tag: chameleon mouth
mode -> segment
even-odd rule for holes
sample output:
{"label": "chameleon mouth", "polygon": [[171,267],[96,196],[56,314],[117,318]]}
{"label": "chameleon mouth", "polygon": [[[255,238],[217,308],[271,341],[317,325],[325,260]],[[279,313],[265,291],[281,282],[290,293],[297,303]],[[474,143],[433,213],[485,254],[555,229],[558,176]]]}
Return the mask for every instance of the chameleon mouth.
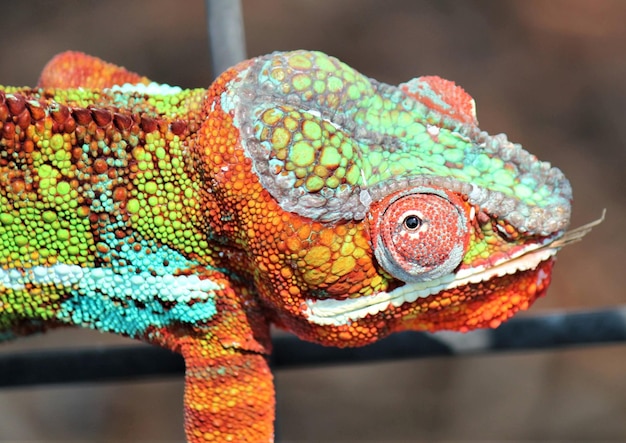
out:
{"label": "chameleon mouth", "polygon": [[[488,267],[464,269],[426,282],[408,283],[389,292],[380,292],[371,296],[345,299],[341,300],[331,299],[315,300],[307,299],[305,314],[309,322],[324,326],[329,325],[337,326],[346,325],[370,315],[375,315],[382,311],[398,307],[441,292],[470,284],[475,284],[516,273],[536,269],[541,263],[551,259],[562,247],[579,241],[595,226],[604,221],[604,212],[601,218],[578,228],[568,231],[560,237],[547,239],[543,244],[532,244],[510,257],[501,260]],[[539,272],[537,276],[539,282],[548,276],[543,272]]]}
{"label": "chameleon mouth", "polygon": [[534,245],[520,252],[513,258],[508,258],[486,269],[472,268],[449,274],[431,281],[423,282],[408,283],[389,292],[379,292],[371,296],[343,299],[306,300],[307,310],[305,311],[308,321],[321,325],[345,325],[363,318],[369,315],[374,315],[391,308],[397,308],[405,304],[412,303],[420,299],[462,286],[479,283],[495,278],[536,268],[540,263],[549,259],[556,254],[558,248],[547,245],[538,247]]}

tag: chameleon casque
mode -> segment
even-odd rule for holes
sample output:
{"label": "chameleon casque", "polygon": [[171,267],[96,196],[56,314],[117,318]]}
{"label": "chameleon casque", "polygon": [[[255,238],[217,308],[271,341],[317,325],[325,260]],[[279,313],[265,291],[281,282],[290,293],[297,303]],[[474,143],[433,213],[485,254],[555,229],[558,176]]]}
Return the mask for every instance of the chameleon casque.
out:
{"label": "chameleon casque", "polygon": [[43,71],[38,87],[0,87],[0,341],[64,325],[77,325],[132,337],[182,353],[186,363],[185,418],[188,441],[269,441],[273,440],[274,392],[267,357],[270,351],[269,325],[275,324],[313,342],[340,347],[365,345],[398,330],[466,330],[496,326],[546,292],[556,251],[567,242],[572,188],[562,172],[499,135],[492,136],[478,129],[473,99],[455,84],[437,77],[421,77],[393,87],[367,78],[334,58],[318,52],[294,51],[249,59],[224,73],[207,89],[188,90],[157,84],[125,69],[79,53],[68,52],[55,57]]}

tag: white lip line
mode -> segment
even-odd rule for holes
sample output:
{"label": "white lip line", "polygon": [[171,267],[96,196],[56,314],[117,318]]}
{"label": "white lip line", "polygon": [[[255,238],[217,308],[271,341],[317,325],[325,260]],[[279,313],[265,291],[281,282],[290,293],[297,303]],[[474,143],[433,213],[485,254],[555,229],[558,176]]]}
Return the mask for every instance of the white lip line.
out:
{"label": "white lip line", "polygon": [[406,284],[389,293],[383,292],[371,296],[340,300],[332,299],[317,300],[307,299],[306,303],[307,307],[304,313],[309,321],[321,325],[343,325],[362,318],[368,315],[374,315],[386,309],[391,303],[394,307],[398,307],[405,303],[411,303],[420,298],[424,298],[448,289],[488,280],[492,278],[536,268],[542,262],[555,255],[558,249],[543,245],[536,245],[532,248],[524,250],[516,257],[506,260],[487,269],[482,269],[477,273],[475,268],[471,273],[466,271],[466,275],[450,274],[441,278],[436,282]]}

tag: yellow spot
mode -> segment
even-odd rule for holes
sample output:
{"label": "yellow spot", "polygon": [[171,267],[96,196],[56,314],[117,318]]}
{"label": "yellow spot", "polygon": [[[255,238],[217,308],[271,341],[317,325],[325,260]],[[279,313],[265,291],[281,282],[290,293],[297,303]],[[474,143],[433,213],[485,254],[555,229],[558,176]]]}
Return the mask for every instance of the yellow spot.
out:
{"label": "yellow spot", "polygon": [[355,259],[351,256],[341,256],[333,262],[331,269],[332,273],[337,276],[342,276],[347,274],[351,272],[354,268],[356,264]]}
{"label": "yellow spot", "polygon": [[56,176],[56,175],[58,171],[47,164],[44,164],[39,167],[38,171],[37,171],[40,178],[44,178]]}
{"label": "yellow spot", "polygon": [[365,254],[365,250],[359,247],[356,247],[352,255],[354,258],[358,259],[363,257],[367,254]]}
{"label": "yellow spot", "polygon": [[305,185],[309,192],[314,192],[318,191],[322,189],[324,185],[324,180],[319,177],[315,176],[312,176],[307,179]]}
{"label": "yellow spot", "polygon": [[295,144],[292,149],[291,155],[291,159],[296,166],[304,167],[310,165],[314,162],[315,156],[315,149],[307,142],[302,141]]}
{"label": "yellow spot", "polygon": [[321,138],[322,131],[321,126],[316,122],[311,120],[307,120],[303,122],[302,129],[303,135],[312,140],[316,140]]}
{"label": "yellow spot", "polygon": [[331,254],[330,249],[325,246],[313,246],[306,254],[304,258],[305,262],[310,266],[314,267],[318,267],[329,261]]}
{"label": "yellow spot", "polygon": [[310,87],[312,81],[310,77],[308,75],[304,74],[298,74],[293,77],[292,81],[295,89],[299,91],[305,90],[306,89]]}
{"label": "yellow spot", "polygon": [[284,80],[285,76],[285,74],[283,70],[281,69],[273,69],[270,75],[275,79],[282,82]]}
{"label": "yellow spot", "polygon": [[148,181],[144,186],[145,192],[149,194],[155,194],[158,188],[157,185],[155,181]]}
{"label": "yellow spot", "polygon": [[329,146],[325,146],[321,152],[320,161],[321,164],[327,167],[336,168],[338,167],[341,161],[341,156],[336,148]]}
{"label": "yellow spot", "polygon": [[312,65],[312,61],[304,54],[298,54],[289,58],[288,62],[290,66],[296,69],[305,70],[310,69]]}
{"label": "yellow spot", "polygon": [[51,137],[50,141],[50,145],[54,151],[56,151],[62,148],[64,144],[64,140],[62,135],[58,133],[56,133]]}
{"label": "yellow spot", "polygon": [[285,129],[281,127],[277,127],[273,132],[271,141],[274,149],[278,149],[286,147],[290,143],[291,137],[290,132]]}
{"label": "yellow spot", "polygon": [[139,146],[135,148],[134,148],[132,152],[133,158],[138,161],[143,160],[145,153],[145,151],[143,147]]}
{"label": "yellow spot", "polygon": [[67,182],[60,182],[57,186],[57,193],[60,195],[66,195],[71,189],[71,185]]}
{"label": "yellow spot", "polygon": [[279,122],[283,115],[282,113],[275,109],[268,109],[263,113],[261,117],[264,123],[268,125],[273,126],[277,123]]}
{"label": "yellow spot", "polygon": [[137,213],[140,209],[140,204],[138,200],[136,199],[132,199],[128,201],[127,206],[127,211],[132,214]]}
{"label": "yellow spot", "polygon": [[317,269],[311,269],[307,271],[306,271],[304,275],[303,276],[307,284],[312,285],[318,285],[322,283],[326,280],[326,274],[322,272],[321,272]]}
{"label": "yellow spot", "polygon": [[284,127],[291,131],[294,131],[298,129],[300,125],[300,115],[299,113],[295,113],[297,117],[298,118],[286,117],[284,120]]}

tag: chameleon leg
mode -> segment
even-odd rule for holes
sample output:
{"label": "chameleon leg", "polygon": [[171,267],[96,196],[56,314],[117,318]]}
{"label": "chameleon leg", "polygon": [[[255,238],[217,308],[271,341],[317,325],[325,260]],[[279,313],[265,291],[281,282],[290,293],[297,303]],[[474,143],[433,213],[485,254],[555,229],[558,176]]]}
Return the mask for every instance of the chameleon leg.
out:
{"label": "chameleon leg", "polygon": [[185,389],[185,427],[188,441],[194,443],[210,441],[255,442],[273,442],[273,427],[275,402],[272,376],[266,358],[260,354],[203,342],[195,342],[181,348],[186,364]]}

